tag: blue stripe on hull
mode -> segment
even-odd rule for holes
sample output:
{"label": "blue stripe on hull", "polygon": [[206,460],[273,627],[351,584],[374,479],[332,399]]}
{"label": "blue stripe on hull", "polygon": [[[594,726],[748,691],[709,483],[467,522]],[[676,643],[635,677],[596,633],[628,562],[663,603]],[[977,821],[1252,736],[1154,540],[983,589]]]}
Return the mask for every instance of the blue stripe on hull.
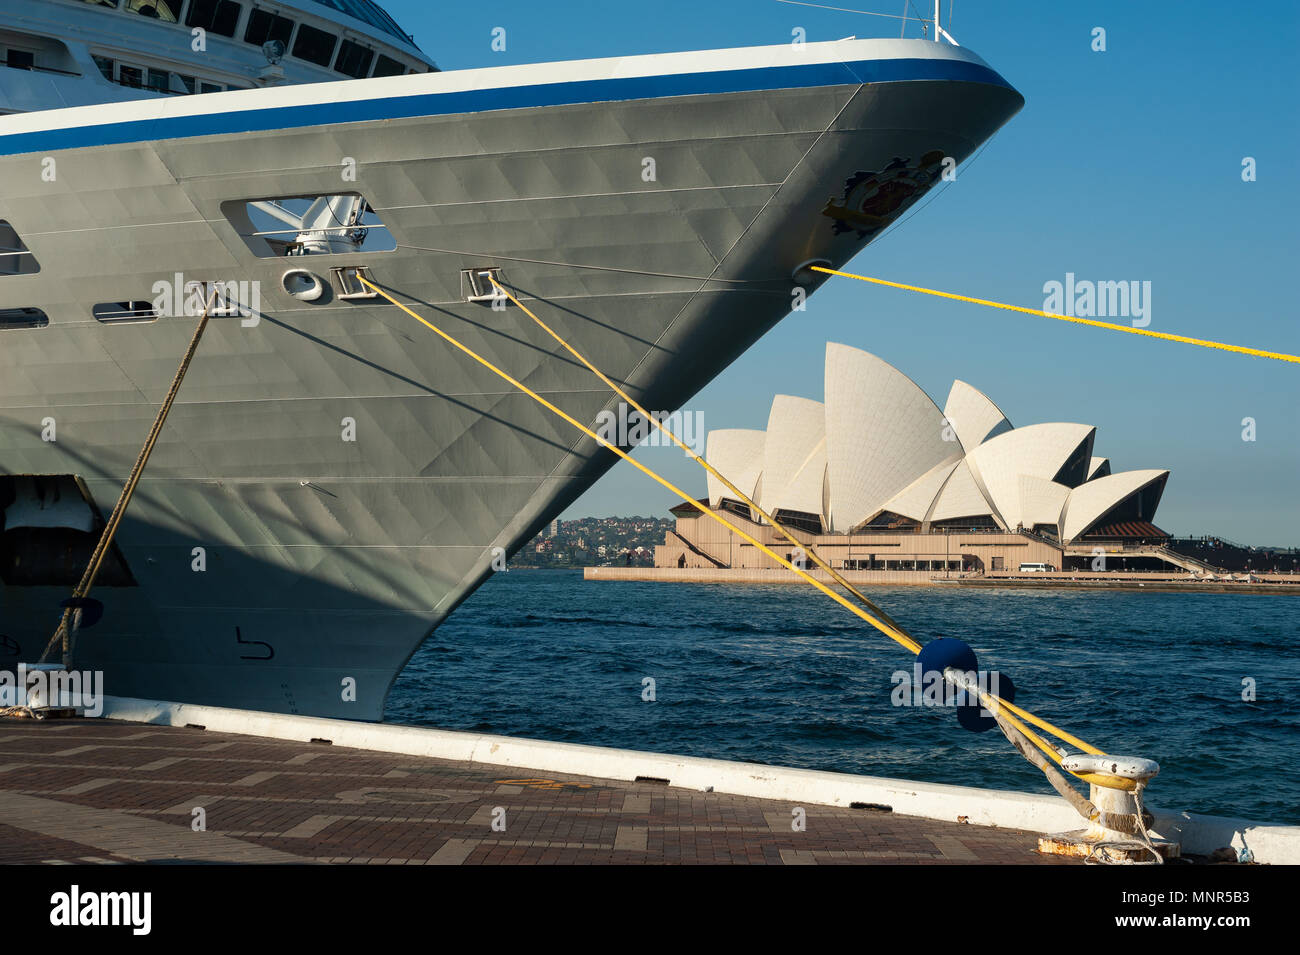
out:
{"label": "blue stripe on hull", "polygon": [[599,102],[613,102],[664,97],[893,82],[932,80],[983,83],[1012,88],[1000,75],[985,66],[964,61],[908,58],[594,80],[325,103],[236,111],[47,130],[0,136],[0,156],[150,141],[405,118]]}

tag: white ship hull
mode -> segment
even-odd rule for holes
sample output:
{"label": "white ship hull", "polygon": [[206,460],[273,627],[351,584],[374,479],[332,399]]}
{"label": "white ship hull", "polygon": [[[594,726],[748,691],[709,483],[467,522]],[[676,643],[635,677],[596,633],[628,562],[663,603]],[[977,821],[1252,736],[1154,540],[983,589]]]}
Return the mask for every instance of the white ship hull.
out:
{"label": "white ship hull", "polygon": [[[1021,107],[1022,97],[971,53],[922,40],[846,42],[449,73],[262,90],[0,117],[0,218],[10,223],[40,267],[34,274],[0,275],[0,308],[41,308],[50,321],[42,328],[0,330],[0,475],[77,475],[103,514],[112,508],[194,328],[193,317],[107,326],[91,316],[95,303],[153,300],[155,283],[185,280],[258,282],[257,320],[223,316],[211,323],[117,539],[131,581],[96,589],[105,617],[77,638],[75,666],[103,670],[108,694],[370,720],[381,718],[387,688],[416,647],[491,572],[494,553],[515,551],[616,460],[382,300],[297,300],[282,289],[284,271],[362,265],[395,296],[584,422],[617,405],[611,393],[519,312],[467,302],[461,271],[494,265],[534,310],[649,408],[677,409],[791,309],[794,267],[817,257],[839,267],[922,195],[929,181],[895,201],[858,208],[853,183],[900,162],[910,170],[935,153],[960,163]],[[231,209],[265,196],[312,196],[362,193],[397,240],[396,250],[298,257],[258,257]],[[69,587],[36,582],[0,586],[0,668],[34,659],[52,633]]]}

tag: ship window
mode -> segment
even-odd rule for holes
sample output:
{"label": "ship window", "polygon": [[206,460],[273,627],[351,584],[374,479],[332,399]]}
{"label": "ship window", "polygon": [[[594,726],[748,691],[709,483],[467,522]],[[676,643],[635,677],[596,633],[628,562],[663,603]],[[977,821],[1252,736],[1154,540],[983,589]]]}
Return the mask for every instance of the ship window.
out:
{"label": "ship window", "polygon": [[222,85],[202,81],[200,84],[200,92],[204,94],[224,91]]}
{"label": "ship window", "polygon": [[315,0],[320,4],[334,9],[377,28],[393,36],[409,41],[408,37],[391,17],[370,0]]}
{"label": "ship window", "polygon": [[113,59],[96,55],[92,58],[104,77],[111,82],[114,78],[115,61]]}
{"label": "ship window", "polygon": [[105,324],[132,324],[156,321],[159,317],[158,313],[151,303],[146,301],[128,301],[96,304],[91,311],[96,320]]}
{"label": "ship window", "polygon": [[374,56],[374,51],[348,39],[343,39],[334,67],[335,71],[354,78],[362,78],[367,75]]}
{"label": "ship window", "polygon": [[250,14],[244,38],[245,42],[259,47],[269,41],[278,40],[287,50],[294,25],[294,20],[255,7]]}
{"label": "ship window", "polygon": [[0,330],[27,329],[45,327],[49,324],[48,317],[44,311],[38,308],[30,307],[20,307],[18,308],[6,308],[0,309]]}
{"label": "ship window", "polygon": [[127,0],[125,9],[140,15],[170,23],[177,23],[179,16],[182,0]]}
{"label": "ship window", "polygon": [[34,274],[40,271],[39,264],[8,221],[0,219],[0,275]]}
{"label": "ship window", "polygon": [[64,43],[49,37],[0,30],[0,67],[71,76],[81,76],[80,61],[74,58]]}
{"label": "ship window", "polygon": [[143,84],[143,69],[136,67],[121,65],[119,73],[119,81],[121,85],[133,88],[141,88]]}
{"label": "ship window", "polygon": [[329,66],[337,39],[334,35],[306,24],[300,24],[293,48],[293,56],[321,66]]}
{"label": "ship window", "polygon": [[159,92],[169,92],[171,83],[169,72],[152,69],[148,69],[148,87],[152,90]]}
{"label": "ship window", "polygon": [[225,37],[233,37],[242,11],[241,5],[231,0],[191,0],[189,11],[186,17],[186,26],[199,27]]}
{"label": "ship window", "polygon": [[196,92],[196,77],[180,74],[175,74],[177,78],[188,93],[192,94]]}
{"label": "ship window", "polygon": [[259,257],[295,256],[393,251],[397,246],[391,232],[362,196],[355,194],[338,195],[283,197],[223,203],[222,211],[253,253]]}
{"label": "ship window", "polygon": [[406,68],[404,64],[394,59],[380,53],[373,75],[377,77],[384,76],[399,76],[404,74]]}

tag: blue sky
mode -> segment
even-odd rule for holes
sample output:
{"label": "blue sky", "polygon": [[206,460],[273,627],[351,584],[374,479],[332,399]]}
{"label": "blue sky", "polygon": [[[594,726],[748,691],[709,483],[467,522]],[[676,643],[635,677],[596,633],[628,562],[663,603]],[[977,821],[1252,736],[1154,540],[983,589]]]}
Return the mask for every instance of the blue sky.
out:
{"label": "blue sky", "polygon": [[[1290,291],[1300,257],[1300,155],[1295,48],[1300,6],[1289,1],[1247,4],[957,0],[949,30],[1024,93],[1027,107],[919,213],[879,237],[848,266],[854,272],[1041,308],[1044,283],[1072,272],[1082,279],[1133,279],[1152,282],[1152,329],[1300,355],[1300,309]],[[1110,457],[1116,470],[1162,466],[1172,471],[1157,522],[1174,533],[1215,533],[1244,543],[1300,545],[1300,367],[1027,317],[834,279],[689,402],[708,428],[764,427],[773,390],[820,399],[825,342],[832,339],[874,352],[912,377],[942,405],[953,378],[963,378],[990,395],[1017,426],[1045,421],[1081,421],[1098,426],[1096,453]],[[649,4],[500,2],[460,7],[452,17],[443,4],[394,0],[386,8],[444,69],[788,42],[796,25],[812,40],[898,35],[899,21],[759,0],[658,0]],[[665,514],[673,498],[622,462],[563,515]],[[642,448],[637,457],[702,497],[704,473],[672,449]],[[900,14],[904,0],[837,0],[833,5]],[[1258,181],[1243,183],[1240,164],[1247,155],[1257,160]],[[507,29],[507,51],[491,51],[491,30]],[[1091,30],[1105,28],[1107,51],[1093,52]],[[1242,441],[1242,418],[1256,419],[1256,441]]]}

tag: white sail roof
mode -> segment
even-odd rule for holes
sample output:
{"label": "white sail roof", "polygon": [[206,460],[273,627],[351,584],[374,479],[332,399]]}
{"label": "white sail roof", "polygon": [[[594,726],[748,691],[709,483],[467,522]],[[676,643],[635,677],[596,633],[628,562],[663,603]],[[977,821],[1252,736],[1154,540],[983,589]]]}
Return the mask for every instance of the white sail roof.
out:
{"label": "white sail roof", "polygon": [[778,394],[772,403],[766,435],[760,504],[770,513],[779,508],[824,516],[824,499],[827,453],[825,404],[808,399]]}
{"label": "white sail roof", "polygon": [[834,531],[847,531],[880,511],[889,500],[941,463],[958,461],[963,451],[960,442],[943,440],[943,415],[928,395],[905,375],[881,359],[862,350],[835,343],[827,343],[825,370],[826,424],[830,525]]}
{"label": "white sail roof", "polygon": [[1096,478],[1110,475],[1112,471],[1109,458],[1093,456],[1088,469],[1087,480],[1091,481]]}
{"label": "white sail roof", "polygon": [[1061,514],[1071,489],[1065,485],[1029,475],[1020,475],[1018,480],[1019,490],[1019,508],[1014,518],[1004,514],[1011,527],[1019,525],[1032,530],[1036,524],[1044,524],[1058,526]]}
{"label": "white sail roof", "polygon": [[988,515],[993,516],[993,510],[976,483],[972,475],[967,460],[962,460],[955,468],[939,494],[928,517],[931,522]]}
{"label": "white sail roof", "polygon": [[950,390],[943,413],[965,450],[970,451],[988,439],[1012,429],[1012,425],[996,404],[979,390],[961,380],[955,380]]}
{"label": "white sail roof", "polygon": [[[772,403],[767,431],[727,430],[709,433],[707,459],[764,508],[819,515],[830,533],[848,533],[885,511],[926,524],[987,517],[1006,530],[1054,527],[1064,541],[1079,536],[1135,493],[1144,495],[1116,515],[1115,521],[1148,521],[1153,517],[1168,471],[1137,471],[1111,475],[1109,459],[1092,455],[1095,427],[1080,423],[1043,423],[1015,429],[992,401],[964,381],[954,381],[943,413],[913,381],[881,359],[857,348],[828,342],[825,369],[825,403],[779,394]],[[712,507],[732,494],[712,475],[707,486]]]}
{"label": "white sail roof", "polygon": [[883,509],[921,522],[925,520],[928,513],[938,494],[953,471],[961,462],[945,461],[920,477],[897,495],[884,504]]}
{"label": "white sail roof", "polygon": [[[709,432],[706,445],[705,459],[729,481],[752,499],[756,500],[756,490],[764,463],[766,432],[752,429],[724,429]],[[734,494],[710,472],[707,477],[709,505],[716,508],[722,498],[735,498]]]}
{"label": "white sail roof", "polygon": [[971,451],[967,457],[973,477],[1008,529],[1014,529],[1024,522],[1020,502],[1020,476],[1025,475],[1051,481],[1069,461],[1081,452],[1089,454],[1095,430],[1092,426],[1072,423],[1044,423],[1012,430],[990,439]]}
{"label": "white sail roof", "polygon": [[[1158,481],[1163,482],[1169,474],[1168,470],[1147,469],[1114,473],[1085,483],[1070,492],[1063,517],[1062,538],[1071,541],[1084,533],[1111,509],[1142,489]],[[1154,514],[1158,498],[1149,505],[1149,513],[1142,515],[1139,519],[1150,521]]]}

